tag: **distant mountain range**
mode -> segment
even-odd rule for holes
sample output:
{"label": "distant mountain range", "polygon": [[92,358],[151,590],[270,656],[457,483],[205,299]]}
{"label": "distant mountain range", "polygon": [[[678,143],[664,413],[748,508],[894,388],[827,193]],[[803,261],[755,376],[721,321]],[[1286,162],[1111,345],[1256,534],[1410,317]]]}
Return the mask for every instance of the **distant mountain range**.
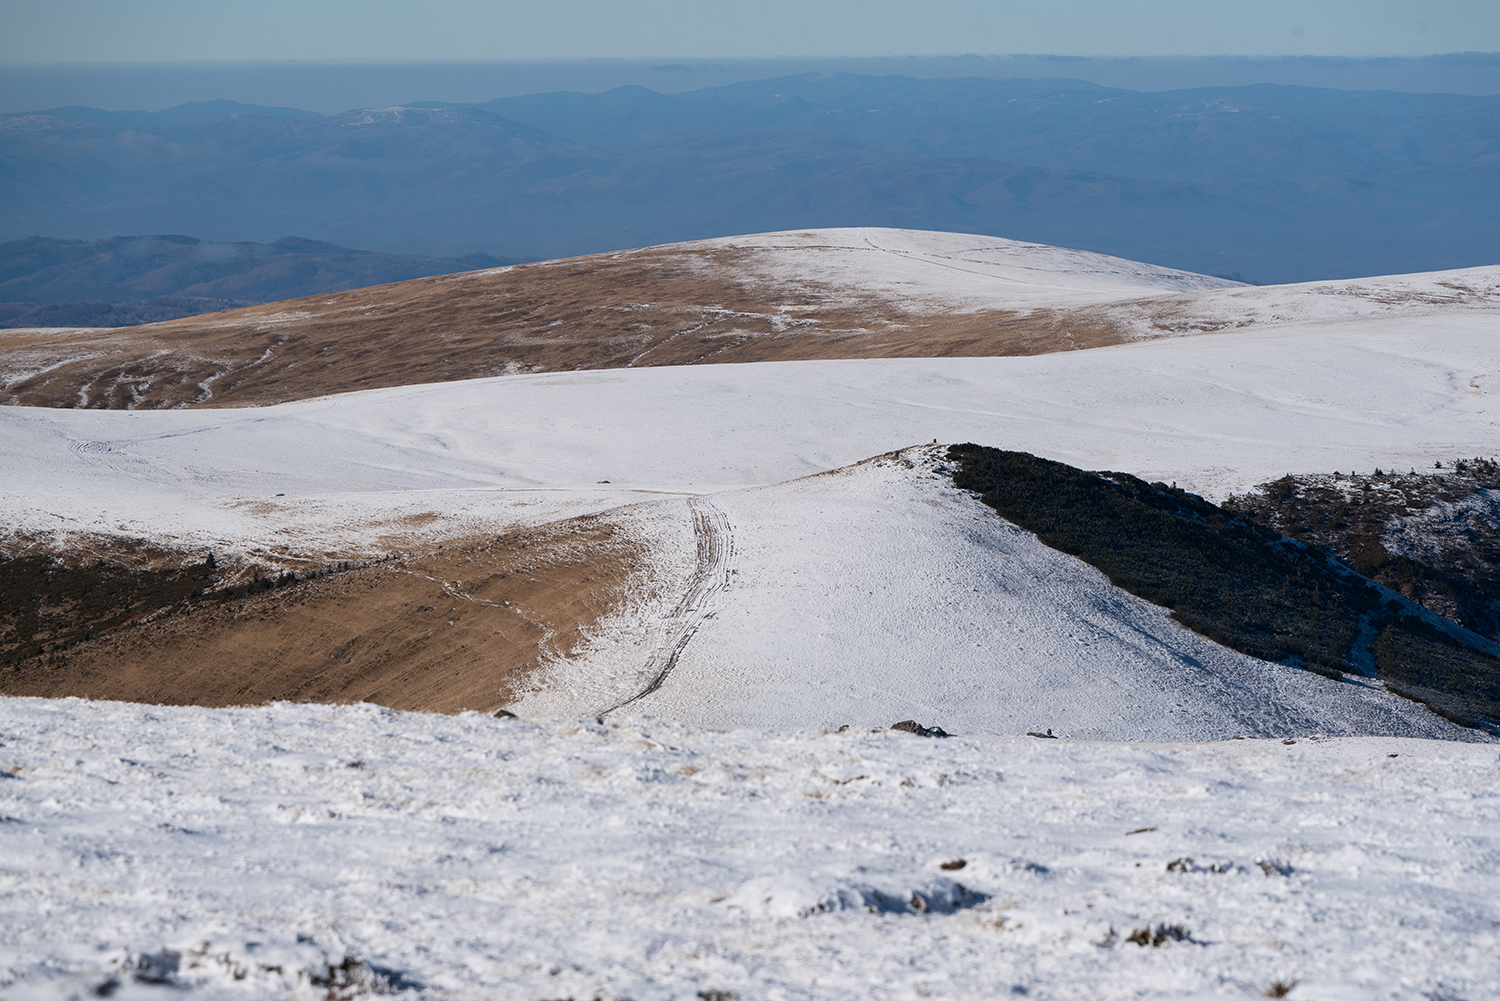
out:
{"label": "distant mountain range", "polygon": [[515,263],[478,253],[459,258],[431,258],[356,250],[289,236],[270,244],[205,242],[187,235],[118,237],[92,242],[35,237],[0,244],[0,327],[54,326],[111,327],[153,322],[259,303]]}
{"label": "distant mountain range", "polygon": [[921,79],[809,74],[668,95],[629,86],[598,94],[539,94],[461,106],[434,103],[322,116],[290,109],[207,102],[152,113],[70,108],[0,117],[0,237],[177,231],[217,238],[266,240],[290,232],[340,243],[452,256],[479,249],[508,258],[550,258],[731,234],[814,227],[868,225],[974,232],[1081,248],[1193,271],[1274,282],[1429,270],[1500,262],[1500,98],[1262,86],[1145,93],[1064,80]]}

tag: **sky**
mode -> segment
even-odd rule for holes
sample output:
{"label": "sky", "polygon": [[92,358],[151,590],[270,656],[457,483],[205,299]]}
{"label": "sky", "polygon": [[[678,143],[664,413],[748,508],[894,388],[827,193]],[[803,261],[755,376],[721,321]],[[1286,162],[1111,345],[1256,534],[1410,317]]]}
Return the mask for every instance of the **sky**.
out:
{"label": "sky", "polygon": [[259,0],[249,3],[214,0],[0,0],[0,64],[325,61],[458,61],[680,57],[719,58],[1046,53],[1090,56],[1235,55],[1415,56],[1459,51],[1500,51],[1500,3],[1492,0],[928,0],[531,0]]}

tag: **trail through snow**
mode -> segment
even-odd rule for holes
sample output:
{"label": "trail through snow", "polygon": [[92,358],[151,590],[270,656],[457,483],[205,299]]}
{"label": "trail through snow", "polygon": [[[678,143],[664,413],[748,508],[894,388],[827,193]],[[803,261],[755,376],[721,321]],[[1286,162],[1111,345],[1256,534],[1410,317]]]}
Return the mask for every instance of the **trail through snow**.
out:
{"label": "trail through snow", "polygon": [[[700,611],[683,624],[694,590],[671,615],[670,669],[628,702],[630,711],[702,725],[794,728],[886,725],[908,717],[966,734],[1016,734],[1050,729],[1071,739],[1176,740],[1381,734],[1485,741],[1484,732],[1466,730],[1364,678],[1332,680],[1292,665],[1270,663],[1229,650],[1175,622],[1168,611],[1113,586],[1101,572],[1005,521],[942,474],[944,446],[921,446],[785,484],[715,494],[712,502],[734,523],[734,567],[709,617]],[[581,694],[634,676],[603,642],[596,651],[555,667],[561,677],[598,676]],[[593,714],[594,703],[563,700],[543,673],[540,692],[511,707],[522,714]],[[599,624],[624,639],[649,632],[652,610],[638,606]],[[699,533],[699,567],[704,565],[705,534]]]}
{"label": "trail through snow", "polygon": [[659,690],[670,674],[687,646],[707,618],[715,613],[720,595],[728,585],[733,551],[733,532],[725,512],[711,497],[696,497],[689,500],[696,543],[696,567],[682,598],[665,617],[666,641],[655,651],[645,672],[650,682],[640,693],[599,713],[601,719],[633,704]]}

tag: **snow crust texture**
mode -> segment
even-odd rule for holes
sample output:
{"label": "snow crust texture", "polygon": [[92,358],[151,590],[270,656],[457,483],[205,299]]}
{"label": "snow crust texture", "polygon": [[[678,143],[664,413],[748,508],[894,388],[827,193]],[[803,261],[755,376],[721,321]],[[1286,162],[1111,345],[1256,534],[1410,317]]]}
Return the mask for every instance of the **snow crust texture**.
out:
{"label": "snow crust texture", "polygon": [[924,738],[896,731],[718,732],[643,718],[532,721],[283,704],[244,710],[171,709],[67,700],[0,700],[0,989],[7,998],[556,998],[923,998],[1250,998],[1292,984],[1290,998],[1390,1001],[1500,997],[1500,760],[1493,745],[1373,737],[1149,745],[1016,738]]}

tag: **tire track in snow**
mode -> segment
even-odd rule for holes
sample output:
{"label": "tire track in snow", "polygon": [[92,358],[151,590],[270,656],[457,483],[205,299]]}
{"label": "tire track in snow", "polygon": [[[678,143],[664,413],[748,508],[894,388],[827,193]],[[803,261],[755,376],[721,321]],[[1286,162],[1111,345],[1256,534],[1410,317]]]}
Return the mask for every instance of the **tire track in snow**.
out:
{"label": "tire track in snow", "polygon": [[734,548],[732,528],[724,511],[709,497],[694,497],[689,500],[697,546],[697,566],[682,597],[667,617],[667,640],[653,655],[647,666],[648,685],[637,694],[599,713],[601,719],[657,691],[670,675],[680,656],[702,624],[717,611],[719,597],[728,585]]}
{"label": "tire track in snow", "polygon": [[1049,283],[1028,282],[1022,279],[997,275],[989,272],[961,266],[930,252],[924,253],[899,250],[879,245],[869,237],[869,230],[861,232],[861,238],[868,247],[880,253],[892,255],[920,263],[994,280],[1002,284],[1017,285],[1038,285],[1044,287]]}

